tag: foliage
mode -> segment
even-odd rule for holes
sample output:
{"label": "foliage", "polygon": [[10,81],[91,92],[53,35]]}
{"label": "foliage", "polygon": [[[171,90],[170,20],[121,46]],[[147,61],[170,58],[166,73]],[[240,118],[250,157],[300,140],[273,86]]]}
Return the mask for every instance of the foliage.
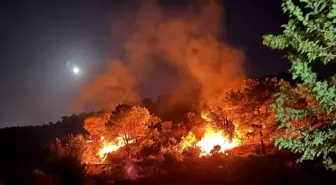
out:
{"label": "foliage", "polygon": [[100,113],[96,114],[98,115],[88,117],[84,120],[84,124],[83,126],[86,131],[90,133],[91,136],[96,137],[106,136],[110,134],[106,128],[105,125],[108,123],[110,114],[109,112],[104,112]]}
{"label": "foliage", "polygon": [[223,131],[225,135],[227,135],[230,140],[232,140],[235,134],[235,126],[232,121],[228,116],[227,114],[222,108],[218,107],[217,108],[213,108],[208,110],[208,114],[206,115],[208,120],[212,120],[209,122],[211,122],[213,127]]}
{"label": "foliage", "polygon": [[[149,147],[154,143],[155,131],[154,125],[161,121],[158,117],[150,115],[149,111],[145,108],[130,105],[126,104],[121,104],[116,107],[114,111],[110,112],[103,112],[91,117],[88,117],[84,122],[84,127],[89,133],[92,136],[99,140],[101,136],[109,140],[113,140],[120,136],[125,144],[125,151],[128,159],[133,155],[138,155],[143,148]],[[151,133],[148,131],[153,131]]]}
{"label": "foliage", "polygon": [[197,158],[199,157],[201,153],[201,149],[198,147],[189,147],[187,148],[182,152],[184,159]]}
{"label": "foliage", "polygon": [[[279,92],[275,94],[276,101],[272,106],[277,114],[275,119],[281,123],[278,130],[282,134],[277,134],[277,138],[276,145],[280,148],[286,148],[298,153],[302,154],[298,161],[311,160],[322,156],[324,165],[329,169],[336,170],[335,154],[336,152],[336,122],[335,111],[336,107],[335,76],[329,80],[319,80],[316,73],[312,69],[312,64],[320,62],[326,65],[334,60],[336,55],[336,30],[335,26],[336,20],[336,0],[300,0],[300,4],[290,0],[283,0],[282,7],[283,11],[289,15],[289,20],[287,24],[282,25],[283,33],[279,35],[264,35],[263,40],[264,44],[273,49],[283,50],[285,49],[293,51],[285,56],[290,60],[292,66],[290,70],[293,79],[298,79],[302,81],[294,87],[283,81],[279,82]],[[302,124],[295,125],[298,121]]]}
{"label": "foliage", "polygon": [[150,118],[150,114],[148,110],[146,108],[136,107],[138,106],[133,106],[131,107],[126,107],[118,109],[114,112],[113,112],[107,125],[108,129],[111,131],[116,132],[123,137],[124,141],[128,144],[131,140],[139,138],[137,137],[145,136],[148,130],[149,125],[148,122]]}
{"label": "foliage", "polygon": [[233,90],[226,94],[225,99],[224,97],[225,102],[228,107],[226,110],[227,114],[236,122],[238,127],[240,127],[240,131],[246,130],[246,135],[253,134],[254,136],[258,135],[260,138],[262,153],[265,153],[264,148],[264,139],[265,135],[269,135],[273,131],[272,129],[275,123],[274,113],[272,111],[268,106],[273,102],[273,98],[271,96],[274,90],[275,85],[277,81],[276,78],[271,79],[269,78],[264,78],[266,79],[247,80],[241,88]]}
{"label": "foliage", "polygon": [[[149,111],[145,108],[134,106],[129,106],[125,105],[127,106],[117,107],[116,111],[112,112],[109,122],[107,125],[108,130],[116,133],[122,137],[125,143],[127,151],[127,157],[129,158],[132,153],[138,153],[138,147],[130,148],[130,143],[135,142],[138,146],[141,137],[147,136],[149,125],[150,115]],[[149,144],[146,140],[144,143],[145,145]]]}
{"label": "foliage", "polygon": [[55,142],[51,142],[49,146],[47,152],[48,156],[47,163],[47,171],[53,175],[58,176],[63,184],[73,184],[73,185],[77,184],[79,185],[83,183],[85,176],[85,167],[81,163],[81,157],[84,150],[83,139],[79,136],[75,137],[71,135],[64,140],[56,138]]}
{"label": "foliage", "polygon": [[159,151],[159,156],[160,156],[164,166],[167,165],[169,166],[170,165],[174,163],[183,161],[184,157],[180,151],[176,148],[161,148],[160,153]]}
{"label": "foliage", "polygon": [[170,132],[172,127],[172,121],[165,121],[167,122],[162,122],[161,125],[162,132],[165,134]]}

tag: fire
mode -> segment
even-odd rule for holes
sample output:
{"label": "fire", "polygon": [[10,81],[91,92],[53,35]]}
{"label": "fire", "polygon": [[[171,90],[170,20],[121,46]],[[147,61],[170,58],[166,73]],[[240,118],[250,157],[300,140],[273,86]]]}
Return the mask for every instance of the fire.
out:
{"label": "fire", "polygon": [[[120,136],[116,138],[111,142],[107,142],[103,136],[101,136],[101,141],[103,142],[103,146],[99,149],[98,154],[98,155],[101,160],[103,163],[108,155],[109,154],[118,150],[122,147],[126,145],[126,143],[123,139],[122,136]],[[129,143],[133,143],[134,141],[135,140],[130,140]]]}
{"label": "fire", "polygon": [[209,114],[203,112],[202,114],[201,112],[201,115],[202,119],[203,119],[208,122],[212,122],[211,118],[207,115]]}
{"label": "fire", "polygon": [[220,146],[220,150],[218,152],[222,153],[227,150],[235,147],[238,146],[238,143],[234,138],[231,143],[225,136],[224,137],[223,131],[218,130],[218,131],[209,126],[208,126],[202,139],[201,140],[197,142],[196,146],[197,146],[201,149],[201,153],[200,156],[203,156],[210,155],[211,151],[213,150],[216,145]]}
{"label": "fire", "polygon": [[183,137],[180,146],[182,150],[183,150],[189,147],[194,147],[192,146],[199,147],[201,150],[200,157],[204,156],[211,155],[211,151],[213,150],[215,146],[220,146],[220,148],[218,152],[222,153],[229,149],[231,149],[238,146],[239,144],[236,138],[231,141],[225,136],[224,132],[220,130],[216,130],[210,126],[207,126],[205,132],[205,133],[201,140],[197,141],[195,135],[191,132],[190,131],[186,137]]}
{"label": "fire", "polygon": [[[126,142],[124,141],[122,136],[117,137],[111,141],[106,140],[105,137],[101,136],[100,140],[99,140],[95,142],[92,140],[87,140],[87,148],[82,157],[82,163],[86,164],[103,163],[109,154],[117,151],[121,148],[126,145]],[[133,140],[132,140],[128,142],[133,144],[134,140]]]}
{"label": "fire", "polygon": [[196,142],[196,136],[191,132],[189,132],[187,136],[183,137],[181,143],[181,149],[183,150],[189,147],[195,146],[194,145]]}
{"label": "fire", "polygon": [[[183,151],[186,148],[196,146],[194,147],[199,147],[201,150],[200,157],[210,155],[215,146],[219,146],[220,148],[218,152],[222,153],[239,145],[238,139],[234,139],[231,141],[228,139],[222,130],[217,130],[212,127],[208,124],[205,129],[205,132],[203,137],[198,142],[193,132],[190,131],[187,136],[183,137],[180,146]],[[212,120],[208,114],[202,111],[201,118],[210,123],[212,122]]]}
{"label": "fire", "polygon": [[[216,146],[217,152],[222,153],[239,145],[237,138],[232,139],[234,140],[229,140],[224,131],[216,128],[212,126],[211,122],[213,121],[208,114],[203,112],[201,116],[207,123],[203,137],[201,139],[197,138],[194,131],[190,131],[187,135],[182,137],[178,147],[181,152],[188,148],[195,147],[199,148],[201,152],[199,157],[211,155],[213,150]],[[111,153],[116,152],[126,145],[126,143],[123,136],[119,136],[114,139],[110,140],[105,138],[106,137],[101,136],[100,140],[94,139],[88,139],[86,142],[87,148],[82,157],[82,160],[84,164],[104,163],[107,157]],[[136,140],[130,140],[129,143],[132,143]]]}
{"label": "fire", "polygon": [[110,153],[114,152],[118,150],[125,145],[125,142],[124,142],[122,137],[118,137],[111,142],[107,142],[103,136],[101,138],[102,143],[103,141],[103,146],[99,149],[98,154],[98,155],[102,162],[105,161],[105,160],[109,153]]}

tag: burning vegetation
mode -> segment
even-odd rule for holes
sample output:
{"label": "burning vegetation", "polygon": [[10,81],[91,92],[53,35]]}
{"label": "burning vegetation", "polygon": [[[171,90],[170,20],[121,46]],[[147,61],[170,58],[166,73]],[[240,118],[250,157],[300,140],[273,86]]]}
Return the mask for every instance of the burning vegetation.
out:
{"label": "burning vegetation", "polygon": [[[226,151],[242,144],[238,136],[243,136],[224,110],[217,110],[217,106],[222,107],[223,99],[226,93],[242,84],[245,78],[243,63],[245,56],[243,51],[228,44],[223,37],[223,13],[222,6],[215,1],[198,1],[183,7],[183,11],[177,11],[170,8],[165,8],[155,1],[146,1],[135,15],[134,20],[129,22],[122,19],[123,25],[130,26],[132,31],[120,33],[118,29],[112,31],[117,35],[122,34],[120,42],[124,45],[125,52],[122,59],[113,59],[109,63],[107,72],[96,76],[90,81],[82,86],[79,98],[75,106],[81,112],[88,106],[94,109],[105,110],[85,119],[84,126],[90,137],[85,144],[86,149],[82,157],[82,162],[86,164],[94,164],[109,163],[112,155],[119,155],[126,159],[142,158],[147,155],[160,158],[159,153],[165,153],[169,151],[182,156],[193,151],[197,153],[191,155],[199,157],[207,156],[217,153],[225,154]],[[174,72],[166,75],[170,80],[169,99],[158,98],[156,107],[144,103],[140,104],[140,97],[162,87],[163,83],[157,80],[157,74],[161,74],[160,65],[172,68]],[[186,108],[179,112],[181,119],[170,119],[167,113],[172,112],[176,114],[178,106]],[[191,96],[184,94],[194,92]],[[191,111],[196,113],[185,114]],[[145,93],[142,88],[146,87]]]}
{"label": "burning vegetation", "polygon": [[[161,7],[153,1],[145,1],[149,2],[137,12],[134,24],[130,25],[132,31],[122,39],[125,51],[123,58],[111,60],[107,68],[107,72],[96,76],[82,87],[76,107],[82,111],[87,107],[100,110],[85,118],[83,126],[87,133],[83,136],[70,136],[64,140],[58,139],[49,145],[47,171],[52,174],[56,174],[65,181],[82,182],[85,173],[84,165],[120,165],[124,177],[134,180],[147,168],[147,174],[158,171],[148,166],[158,167],[165,170],[177,163],[181,164],[193,163],[184,171],[191,170],[190,180],[195,181],[193,170],[195,159],[199,161],[219,157],[226,160],[229,155],[235,157],[236,152],[254,145],[258,147],[254,154],[266,155],[266,144],[273,144],[270,139],[275,133],[280,148],[288,148],[303,154],[300,160],[311,159],[321,155],[327,168],[336,169],[334,162],[335,136],[334,126],[330,127],[330,122],[335,123],[335,103],[331,100],[335,99],[335,78],[322,82],[316,81],[316,74],[312,72],[305,61],[307,57],[298,57],[306,51],[289,58],[297,60],[293,66],[294,76],[298,76],[308,83],[299,85],[294,90],[289,82],[281,81],[279,84],[276,78],[245,79],[243,70],[244,52],[225,43],[225,38],[218,41],[222,33],[222,8],[214,1],[197,1],[197,5],[188,7],[183,11],[173,11]],[[147,93],[142,92],[145,86],[149,92],[166,85],[152,74],[162,73],[156,66],[165,65],[176,71],[173,76],[167,75],[169,79],[173,79],[172,86],[167,92],[171,96],[162,96],[155,100],[140,101],[140,97]],[[279,49],[289,46],[303,45],[296,41],[302,37],[292,38],[295,22],[291,18],[290,26],[286,26],[285,36],[266,36],[264,42]],[[226,174],[220,172],[218,176],[226,175],[227,184],[238,184],[231,180],[251,178],[241,178],[242,165],[232,165],[236,171],[234,175],[228,169]],[[287,2],[283,7],[293,14],[300,14],[300,9]],[[308,54],[308,60],[326,56],[317,56],[319,46],[307,51],[318,50]],[[210,167],[199,170],[198,174],[204,174],[205,169],[212,174],[217,163],[212,161]],[[268,169],[261,165],[267,177],[269,171],[279,171],[279,165]],[[317,19],[316,23],[323,23],[329,15]],[[304,18],[300,15],[295,17],[301,22]],[[232,164],[228,159],[224,164],[228,166]],[[321,11],[328,6],[313,9]],[[287,165],[293,167],[294,163],[287,161]],[[251,167],[248,173],[255,170],[256,166]],[[333,24],[322,24],[331,27],[334,31]],[[184,119],[175,119],[177,114]],[[277,120],[274,108],[278,110]],[[334,48],[329,56],[334,56]],[[298,30],[299,36],[304,32]],[[302,66],[306,66],[306,70],[302,70]],[[282,122],[279,127],[276,122]],[[306,176],[300,176],[300,181]],[[285,173],[287,177],[292,173]],[[325,61],[332,60],[328,57]],[[321,110],[326,108],[331,110]]]}
{"label": "burning vegetation", "polygon": [[180,122],[162,120],[144,106],[127,104],[121,104],[115,107],[112,111],[107,109],[104,111],[97,112],[86,118],[83,125],[88,134],[82,138],[82,144],[83,150],[80,155],[80,160],[82,164],[114,164],[119,163],[123,160],[143,160],[149,157],[154,157],[159,160],[164,160],[166,154],[172,155],[181,160],[189,158],[200,158],[215,155],[221,155],[225,156],[230,154],[238,147],[256,144],[260,146],[260,153],[265,155],[265,145],[271,141],[269,139],[274,131],[274,113],[268,109],[269,105],[273,102],[271,94],[277,79],[264,78],[266,79],[247,80],[239,87],[225,93],[224,97],[220,101],[220,106],[215,107],[198,105],[199,108],[185,115],[185,119]]}
{"label": "burning vegetation", "polygon": [[162,121],[156,116],[150,113],[146,108],[134,105],[122,104],[116,107],[114,111],[108,112],[101,112],[94,116],[85,119],[84,128],[89,132],[91,139],[87,142],[86,150],[83,154],[82,159],[83,163],[99,164],[108,162],[109,155],[117,154],[122,155],[127,159],[138,158],[145,153],[149,155],[156,155],[161,151],[172,150],[182,155],[187,153],[191,150],[198,152],[198,154],[192,154],[197,157],[209,156],[215,154],[227,154],[227,152],[239,146],[258,142],[255,138],[259,138],[261,149],[261,153],[265,153],[265,143],[269,142],[270,134],[274,125],[274,117],[272,112],[267,110],[267,106],[272,102],[271,93],[272,88],[276,82],[276,79],[266,79],[253,81],[249,80],[240,88],[228,92],[223,99],[222,107],[204,109],[198,113],[191,113],[187,114],[187,120],[178,124],[172,122]]}
{"label": "burning vegetation", "polygon": [[[222,32],[222,7],[213,1],[199,5],[187,7],[185,11],[174,12],[150,1],[136,13],[132,31],[120,41],[124,44],[125,52],[122,61],[113,59],[109,64],[107,72],[96,76],[90,81],[83,85],[76,107],[83,111],[87,107],[100,110],[84,120],[84,128],[87,132],[83,144],[83,149],[80,155],[81,164],[115,164],[122,163],[133,168],[132,160],[143,161],[154,159],[160,163],[169,162],[172,158],[176,161],[205,158],[216,155],[225,157],[241,147],[252,145],[259,145],[257,154],[266,154],[265,145],[271,142],[270,138],[275,129],[275,114],[269,108],[274,101],[271,95],[275,91],[277,79],[264,78],[246,81],[243,69],[244,53],[239,49],[233,47],[226,43],[224,39],[218,39]],[[150,100],[140,102],[140,97],[144,95],[143,86],[148,91],[154,91],[163,85],[162,81],[152,82],[159,78],[154,75],[160,72],[159,65],[166,65],[175,71],[174,75],[167,75],[172,81],[172,87],[168,90],[170,97],[160,97],[155,101]],[[181,119],[174,119],[178,113]]]}
{"label": "burning vegetation", "polygon": [[266,146],[270,141],[275,126],[274,113],[267,108],[273,101],[271,94],[275,86],[276,79],[264,78],[253,80],[247,80],[239,87],[225,93],[217,107],[207,106],[196,101],[190,112],[184,115],[184,120],[180,121],[161,120],[157,113],[162,113],[155,110],[153,104],[151,109],[145,105],[120,104],[112,110],[107,109],[103,111],[92,113],[84,119],[83,127],[87,132],[83,137],[69,137],[64,143],[59,140],[52,146],[50,151],[59,154],[50,161],[63,159],[76,159],[81,165],[89,167],[103,165],[111,166],[114,170],[119,169],[122,174],[122,178],[136,179],[140,176],[146,176],[171,169],[173,165],[180,165],[192,160],[205,160],[215,157],[227,158],[243,153],[266,154]]}
{"label": "burning vegetation", "polygon": [[[162,122],[158,123],[159,119],[153,116],[150,116],[146,108],[141,108],[136,106],[120,105],[117,109],[108,116],[105,114],[101,114],[94,117],[86,118],[84,126],[94,139],[88,139],[86,143],[86,149],[83,153],[82,162],[88,164],[92,164],[109,163],[106,160],[109,154],[126,152],[126,157],[129,158],[135,154],[129,151],[138,152],[146,147],[150,147],[154,145],[155,140],[149,132],[153,131],[159,137],[165,133],[164,126],[168,122]],[[228,150],[240,145],[238,139],[230,137],[225,131],[215,127],[211,119],[206,117],[204,112],[201,117],[203,118],[202,128],[197,128],[198,131],[204,130],[199,140],[191,129],[188,134],[179,138],[168,138],[172,140],[180,140],[179,144],[176,142],[170,147],[181,153],[191,148],[197,148],[200,152],[199,157],[212,155],[214,153],[224,153]],[[155,126],[155,124],[161,125],[161,134],[157,129],[149,128]],[[114,124],[112,119],[116,118],[117,113],[120,122]],[[171,125],[168,125],[166,129],[171,133]],[[102,121],[104,116],[110,117],[108,120]],[[107,130],[103,131],[97,135],[96,130]],[[111,128],[115,128],[115,130],[111,130]],[[123,117],[122,120],[119,116]]]}

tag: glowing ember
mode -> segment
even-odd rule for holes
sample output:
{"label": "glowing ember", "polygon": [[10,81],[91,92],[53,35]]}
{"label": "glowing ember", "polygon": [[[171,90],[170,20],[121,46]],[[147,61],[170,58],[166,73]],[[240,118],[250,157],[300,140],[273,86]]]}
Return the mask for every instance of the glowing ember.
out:
{"label": "glowing ember", "polygon": [[239,145],[235,139],[231,142],[224,136],[223,131],[217,131],[210,127],[207,127],[203,138],[199,141],[197,142],[196,146],[197,146],[201,149],[201,153],[200,156],[203,156],[210,155],[211,151],[213,150],[216,145],[220,146],[220,150],[218,152],[222,153],[227,150],[235,147]]}

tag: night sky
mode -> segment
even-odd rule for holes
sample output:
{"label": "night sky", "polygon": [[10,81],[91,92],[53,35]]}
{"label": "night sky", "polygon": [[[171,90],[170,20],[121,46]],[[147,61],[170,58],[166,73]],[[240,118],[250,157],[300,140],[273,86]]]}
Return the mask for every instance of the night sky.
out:
{"label": "night sky", "polygon": [[[0,8],[0,19],[2,27],[0,31],[1,42],[0,59],[1,64],[0,79],[1,86],[0,97],[0,127],[31,125],[39,125],[58,120],[62,116],[72,114],[69,105],[77,95],[79,86],[93,74],[103,71],[108,57],[120,57],[122,53],[121,45],[110,31],[111,26],[121,13],[126,16],[137,10],[138,1],[126,0],[60,0],[54,1],[33,0],[29,1],[1,1]],[[277,51],[272,51],[262,45],[262,35],[268,33],[276,33],[280,31],[280,26],[286,20],[281,11],[280,0],[224,0],[226,36],[230,44],[243,48],[246,54],[245,70],[248,77],[255,77],[270,74],[274,74],[288,70],[289,64],[281,59],[281,53]],[[72,65],[76,65],[85,71],[85,75],[74,75],[71,70]],[[163,4],[182,4],[175,0],[165,0]]]}

